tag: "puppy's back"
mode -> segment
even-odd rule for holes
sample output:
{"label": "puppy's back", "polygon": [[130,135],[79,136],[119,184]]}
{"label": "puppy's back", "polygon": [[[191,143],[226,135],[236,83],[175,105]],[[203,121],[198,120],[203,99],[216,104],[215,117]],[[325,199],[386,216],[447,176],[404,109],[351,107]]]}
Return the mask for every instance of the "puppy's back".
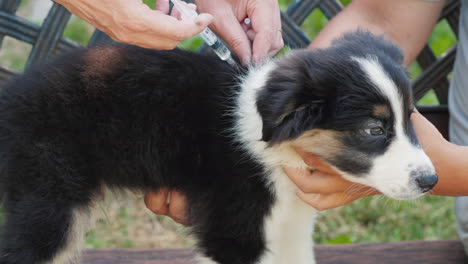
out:
{"label": "puppy's back", "polygon": [[[230,96],[234,93],[237,70],[215,58],[179,50],[167,51],[149,50],[127,45],[114,45],[89,49],[80,49],[43,65],[35,67],[10,83],[0,92],[0,144],[5,153],[28,153],[63,156],[63,167],[80,168],[75,175],[87,175],[90,186],[98,185],[97,181],[128,187],[142,187],[151,188],[183,180],[173,176],[186,174],[198,164],[187,164],[195,161],[192,157],[200,156],[199,146],[215,139],[212,135],[220,132],[230,121],[219,120],[231,105]],[[48,179],[35,180],[23,173],[5,181],[9,183],[31,182],[31,187],[43,185]],[[180,160],[186,160],[185,166],[180,166]],[[158,155],[158,165],[154,159],[154,155]],[[74,192],[63,184],[66,190]],[[167,167],[177,171],[167,171]],[[162,175],[158,179],[154,174]],[[57,179],[50,179],[51,184]]]}

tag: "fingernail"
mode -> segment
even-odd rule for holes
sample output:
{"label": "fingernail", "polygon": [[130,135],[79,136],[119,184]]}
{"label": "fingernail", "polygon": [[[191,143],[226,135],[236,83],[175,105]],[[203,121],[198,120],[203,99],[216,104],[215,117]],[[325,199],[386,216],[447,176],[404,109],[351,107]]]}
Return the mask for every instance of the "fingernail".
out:
{"label": "fingernail", "polygon": [[249,56],[247,56],[242,59],[242,64],[245,66],[250,64],[251,62],[251,57]]}
{"label": "fingernail", "polygon": [[189,222],[187,218],[185,217],[174,217],[175,220],[176,218],[176,222],[178,222],[184,225],[189,225]]}
{"label": "fingernail", "polygon": [[195,4],[191,3],[186,3],[186,4],[190,9],[195,10],[197,9],[197,6]]}
{"label": "fingernail", "polygon": [[185,221],[184,222],[187,220],[185,216],[183,215],[173,215],[173,217],[181,221]]}
{"label": "fingernail", "polygon": [[210,14],[206,13],[202,13],[197,16],[194,21],[198,26],[202,26],[205,27],[210,24],[211,24],[213,20],[213,16]]}
{"label": "fingernail", "polygon": [[264,61],[264,57],[256,56],[254,56],[253,59],[253,64],[255,65],[259,65],[263,63]]}

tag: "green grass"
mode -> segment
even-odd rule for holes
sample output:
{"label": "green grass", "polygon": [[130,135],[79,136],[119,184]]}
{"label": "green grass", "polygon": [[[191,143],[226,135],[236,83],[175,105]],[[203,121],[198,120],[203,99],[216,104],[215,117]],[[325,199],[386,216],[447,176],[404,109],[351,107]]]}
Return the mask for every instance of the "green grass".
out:
{"label": "green grass", "polygon": [[157,0],[144,0],[143,2],[150,7],[150,8],[155,9],[156,1]]}
{"label": "green grass", "polygon": [[457,237],[453,209],[453,202],[454,198],[447,197],[427,196],[415,201],[407,201],[403,202],[391,200],[380,195],[379,197],[373,197],[365,198],[346,206],[321,213],[314,237],[315,241],[321,244],[383,242],[409,240],[454,239]]}

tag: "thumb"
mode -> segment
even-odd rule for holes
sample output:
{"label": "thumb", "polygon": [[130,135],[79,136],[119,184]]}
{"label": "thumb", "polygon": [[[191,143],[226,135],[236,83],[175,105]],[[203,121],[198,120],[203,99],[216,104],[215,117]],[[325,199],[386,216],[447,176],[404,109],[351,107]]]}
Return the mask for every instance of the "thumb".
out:
{"label": "thumb", "polygon": [[203,13],[192,19],[187,19],[179,20],[175,22],[174,27],[172,34],[173,38],[180,41],[181,40],[195,36],[201,32],[210,25],[213,21],[213,17],[211,14]]}
{"label": "thumb", "polygon": [[212,23],[214,19],[212,15],[207,13],[201,13],[203,14],[199,14],[194,20],[195,24],[201,29],[198,33],[199,33],[202,31]]}
{"label": "thumb", "polygon": [[225,40],[239,58],[243,65],[249,64],[251,60],[251,43],[248,38],[241,24],[234,15],[229,15],[219,19],[215,19],[211,27]]}
{"label": "thumb", "polygon": [[154,13],[150,15],[144,16],[145,24],[149,26],[149,30],[162,37],[178,41],[194,36],[198,34],[206,28],[213,20],[213,16],[205,13],[189,19],[179,20],[177,18],[154,11]]}
{"label": "thumb", "polygon": [[317,170],[331,174],[338,174],[329,164],[322,160],[319,156],[315,154],[310,152],[306,152],[306,151],[299,147],[295,146],[294,148],[295,150],[307,165]]}

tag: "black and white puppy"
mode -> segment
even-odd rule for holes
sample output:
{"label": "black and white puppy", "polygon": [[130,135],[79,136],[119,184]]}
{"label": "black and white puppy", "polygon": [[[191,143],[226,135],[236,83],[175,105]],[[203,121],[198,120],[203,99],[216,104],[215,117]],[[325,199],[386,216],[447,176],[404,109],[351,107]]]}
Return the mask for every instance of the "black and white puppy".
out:
{"label": "black and white puppy", "polygon": [[336,40],[330,48],[312,51],[298,51],[243,72],[214,58],[179,50],[157,51],[122,45],[79,50],[31,70],[13,81],[0,91],[0,176],[6,219],[0,244],[0,264],[69,263],[77,253],[88,224],[92,209],[103,188],[147,191],[165,187],[181,191],[188,197],[189,216],[197,242],[200,264],[310,264],[314,262],[311,237],[315,211],[295,197],[295,187],[282,170],[282,165],[303,168],[308,168],[294,150],[293,145],[316,153],[351,181],[372,186],[391,198],[406,199],[416,198],[430,190],[437,182],[434,167],[417,142],[409,117],[413,109],[411,92],[399,49],[383,39],[364,32],[354,32]]}

